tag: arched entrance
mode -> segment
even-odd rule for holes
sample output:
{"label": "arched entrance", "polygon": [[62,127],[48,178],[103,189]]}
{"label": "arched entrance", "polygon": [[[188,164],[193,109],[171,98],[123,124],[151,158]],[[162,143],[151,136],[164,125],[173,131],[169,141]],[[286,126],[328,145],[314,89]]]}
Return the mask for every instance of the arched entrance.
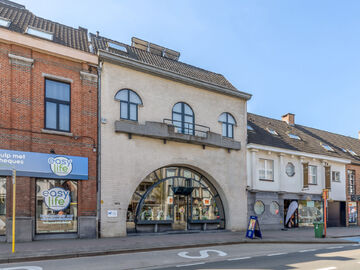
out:
{"label": "arched entrance", "polygon": [[191,169],[184,167],[170,166],[161,168],[153,172],[146,177],[137,188],[133,195],[127,211],[127,233],[142,232],[153,232],[191,230],[204,230],[225,229],[225,218],[223,206],[220,197],[215,188],[206,177]]}

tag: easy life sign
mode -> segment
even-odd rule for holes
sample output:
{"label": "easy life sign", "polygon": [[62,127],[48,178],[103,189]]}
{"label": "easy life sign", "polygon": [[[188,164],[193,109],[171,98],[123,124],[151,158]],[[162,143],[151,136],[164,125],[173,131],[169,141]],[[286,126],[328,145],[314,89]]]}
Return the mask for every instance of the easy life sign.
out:
{"label": "easy life sign", "polygon": [[15,169],[17,173],[17,176],[21,176],[45,178],[58,178],[63,179],[86,180],[88,179],[88,158],[83,157],[49,154],[8,150],[0,149],[0,175],[8,176],[12,176],[12,170]]}

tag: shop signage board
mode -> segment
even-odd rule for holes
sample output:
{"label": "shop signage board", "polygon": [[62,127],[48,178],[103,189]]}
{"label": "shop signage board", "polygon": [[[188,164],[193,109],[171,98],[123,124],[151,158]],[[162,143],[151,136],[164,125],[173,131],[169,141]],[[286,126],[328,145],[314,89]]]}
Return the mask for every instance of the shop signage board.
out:
{"label": "shop signage board", "polygon": [[16,170],[17,176],[21,176],[45,178],[74,179],[75,180],[88,180],[88,158],[84,157],[61,155],[32,152],[17,151],[0,149],[0,175],[7,176],[11,176],[14,169]]}
{"label": "shop signage board", "polygon": [[258,220],[257,216],[250,216],[248,228],[246,233],[246,237],[252,239],[256,238],[254,237],[258,237],[262,238],[262,236]]}

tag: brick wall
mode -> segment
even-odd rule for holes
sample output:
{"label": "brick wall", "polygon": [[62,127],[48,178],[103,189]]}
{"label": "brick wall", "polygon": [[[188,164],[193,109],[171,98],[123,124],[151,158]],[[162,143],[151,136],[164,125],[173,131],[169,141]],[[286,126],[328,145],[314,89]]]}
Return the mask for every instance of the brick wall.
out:
{"label": "brick wall", "polygon": [[[96,157],[97,139],[97,83],[80,77],[80,71],[96,74],[95,68],[91,68],[86,64],[77,62],[38,52],[31,49],[9,44],[0,43],[0,148],[4,149],[48,153],[53,150],[56,154],[89,157],[89,181],[79,181],[78,216],[96,216]],[[44,123],[44,87],[45,79],[43,73],[64,77],[72,80],[71,87],[71,126],[70,131],[74,136],[68,136],[43,133]],[[35,217],[35,178],[17,177],[17,216]],[[7,182],[7,216],[11,216],[11,198],[12,190],[10,176]],[[11,61],[8,54],[13,54],[26,57],[34,60],[33,64],[26,65],[20,61]]]}

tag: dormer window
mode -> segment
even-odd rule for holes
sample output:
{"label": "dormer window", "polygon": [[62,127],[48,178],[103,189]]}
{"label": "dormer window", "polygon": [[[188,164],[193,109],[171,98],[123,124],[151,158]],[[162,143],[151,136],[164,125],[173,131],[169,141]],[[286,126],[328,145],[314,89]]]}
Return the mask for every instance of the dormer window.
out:
{"label": "dormer window", "polygon": [[247,126],[247,130],[254,131],[253,127],[252,126],[248,124]]}
{"label": "dormer window", "polygon": [[268,128],[267,127],[267,131],[273,135],[278,135],[278,134],[274,129]]}
{"label": "dormer window", "polygon": [[12,21],[2,18],[0,18],[0,26],[6,27],[10,27],[9,26],[11,22]]}
{"label": "dormer window", "polygon": [[120,51],[127,53],[127,50],[126,46],[112,42],[107,42],[107,47],[110,48]]}
{"label": "dormer window", "polygon": [[334,152],[333,148],[331,147],[327,144],[321,143],[321,145],[325,150],[329,151]]}
{"label": "dormer window", "polygon": [[350,149],[346,150],[352,155],[354,156],[358,156],[357,153]]}
{"label": "dormer window", "polygon": [[30,27],[28,27],[26,33],[32,35],[36,36],[50,40],[54,39],[53,38],[53,34],[48,32],[45,32],[45,31]]}
{"label": "dormer window", "polygon": [[293,139],[300,140],[302,139],[297,135],[292,133],[288,133],[288,136]]}

